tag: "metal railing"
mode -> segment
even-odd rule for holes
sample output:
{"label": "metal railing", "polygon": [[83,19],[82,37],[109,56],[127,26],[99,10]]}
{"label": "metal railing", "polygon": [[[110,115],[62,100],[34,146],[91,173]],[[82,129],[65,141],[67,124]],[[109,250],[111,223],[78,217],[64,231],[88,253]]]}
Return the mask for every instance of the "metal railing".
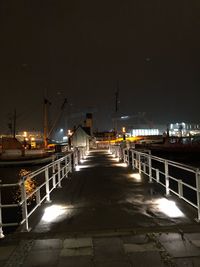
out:
{"label": "metal railing", "polygon": [[[74,151],[63,157],[54,161],[51,163],[33,172],[31,172],[21,178],[19,182],[10,184],[2,184],[0,180],[0,238],[4,237],[3,231],[3,227],[8,227],[17,226],[25,224],[25,230],[29,232],[29,218],[45,200],[47,203],[51,202],[50,193],[56,188],[61,188],[61,183],[64,178],[68,178],[69,173],[79,164],[80,160],[84,158],[87,152],[85,147],[74,148]],[[17,222],[4,222],[2,214],[3,209],[13,209],[20,208],[21,212],[21,219]],[[4,189],[9,191],[14,190],[20,193],[16,202],[17,203],[3,203],[2,198],[2,190]],[[27,190],[30,181],[35,181],[36,185],[32,190]]]}
{"label": "metal railing", "polygon": [[[122,160],[132,167],[133,169],[137,169],[140,174],[144,174],[148,176],[150,183],[155,182],[159,184],[164,187],[165,191],[165,195],[168,196],[172,193],[182,199],[196,209],[198,213],[197,220],[199,223],[200,219],[200,169],[187,165],[172,161],[162,158],[151,155],[150,150],[148,153],[126,148],[122,149],[119,145],[117,146],[115,145],[110,148],[110,152],[117,156],[123,154]],[[124,150],[121,152],[118,150]]]}

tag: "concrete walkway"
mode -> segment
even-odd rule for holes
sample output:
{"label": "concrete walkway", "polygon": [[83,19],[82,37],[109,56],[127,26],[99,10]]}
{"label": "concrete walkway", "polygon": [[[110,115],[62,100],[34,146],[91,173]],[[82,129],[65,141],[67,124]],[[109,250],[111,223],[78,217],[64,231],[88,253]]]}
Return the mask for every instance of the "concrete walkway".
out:
{"label": "concrete walkway", "polygon": [[84,266],[103,267],[149,266],[153,267],[172,266],[200,266],[200,227],[194,220],[196,215],[194,210],[179,200],[172,197],[168,200],[162,196],[162,190],[154,184],[149,184],[146,178],[126,167],[124,163],[120,163],[105,151],[93,151],[74,173],[63,184],[63,188],[55,190],[51,195],[52,202],[41,206],[40,210],[34,215],[31,222],[32,230],[28,233],[20,232],[7,236],[4,240],[0,240],[0,266],[13,266],[34,267],[39,266],[80,267]]}

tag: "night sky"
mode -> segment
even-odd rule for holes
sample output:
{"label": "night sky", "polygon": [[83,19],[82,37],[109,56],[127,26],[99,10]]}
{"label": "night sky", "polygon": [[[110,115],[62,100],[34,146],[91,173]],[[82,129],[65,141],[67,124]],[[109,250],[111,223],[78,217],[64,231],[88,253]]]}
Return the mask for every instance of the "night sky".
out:
{"label": "night sky", "polygon": [[52,103],[51,110],[52,121],[65,96],[68,100],[66,115],[70,124],[81,122],[86,112],[94,112],[95,127],[101,129],[110,129],[112,125],[112,117],[115,109],[114,104],[117,81],[119,81],[119,92],[120,98],[119,113],[131,115],[141,112],[146,112],[148,118],[157,123],[164,123],[183,121],[200,122],[199,104],[200,98],[200,0],[174,0],[170,1],[156,0],[125,0],[121,1],[113,0],[101,1],[33,0],[4,0],[0,1],[0,32],[1,36],[0,49],[0,90],[1,94],[0,113],[0,131],[8,131],[7,123],[9,115],[16,107],[18,115],[18,129],[42,129],[42,106],[44,89],[47,88],[49,98]]}

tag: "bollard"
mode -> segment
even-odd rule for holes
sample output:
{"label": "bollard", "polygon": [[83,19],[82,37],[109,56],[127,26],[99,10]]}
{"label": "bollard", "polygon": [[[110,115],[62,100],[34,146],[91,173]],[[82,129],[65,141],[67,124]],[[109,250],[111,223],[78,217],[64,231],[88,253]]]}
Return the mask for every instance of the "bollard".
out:
{"label": "bollard", "polygon": [[0,179],[0,239],[1,239],[5,237],[3,233],[3,231],[2,224],[3,226],[2,217],[2,209],[1,204],[2,206],[1,199],[1,182],[2,182]]}

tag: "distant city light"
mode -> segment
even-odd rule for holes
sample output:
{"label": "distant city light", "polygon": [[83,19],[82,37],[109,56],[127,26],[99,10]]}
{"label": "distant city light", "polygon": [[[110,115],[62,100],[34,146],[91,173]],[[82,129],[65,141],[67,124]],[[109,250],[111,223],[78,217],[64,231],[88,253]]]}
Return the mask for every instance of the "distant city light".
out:
{"label": "distant city light", "polygon": [[68,136],[71,136],[72,134],[72,132],[69,128],[68,132]]}
{"label": "distant city light", "polygon": [[128,119],[130,117],[128,116],[121,116],[121,119]]}

